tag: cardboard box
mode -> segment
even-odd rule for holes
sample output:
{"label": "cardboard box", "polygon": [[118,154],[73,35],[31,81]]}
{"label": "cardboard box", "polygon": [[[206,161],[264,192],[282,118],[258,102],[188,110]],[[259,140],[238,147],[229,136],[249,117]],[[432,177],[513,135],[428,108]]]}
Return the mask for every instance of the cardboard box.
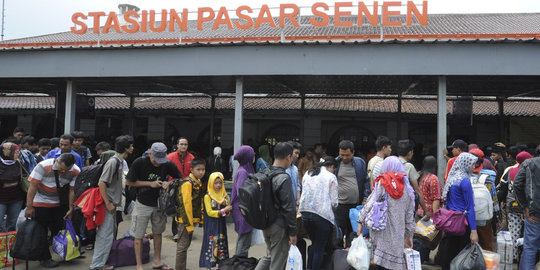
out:
{"label": "cardboard box", "polygon": [[404,251],[407,266],[407,270],[421,270],[421,261],[419,252],[415,250],[409,248],[405,248]]}
{"label": "cardboard box", "polygon": [[497,252],[500,256],[500,269],[503,270],[512,269],[513,257],[513,244],[510,232],[506,231],[500,231],[497,235]]}

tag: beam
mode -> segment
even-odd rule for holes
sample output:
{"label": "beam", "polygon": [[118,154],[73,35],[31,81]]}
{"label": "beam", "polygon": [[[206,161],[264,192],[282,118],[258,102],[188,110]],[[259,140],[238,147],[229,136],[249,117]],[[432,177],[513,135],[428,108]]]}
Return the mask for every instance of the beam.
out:
{"label": "beam", "polygon": [[76,87],[73,81],[72,80],[68,80],[66,84],[65,116],[64,121],[64,134],[70,134],[75,128],[76,106]]}
{"label": "beam", "polygon": [[209,156],[213,155],[214,140],[215,134],[214,136],[215,130],[214,128],[215,124],[215,100],[216,98],[213,94],[211,97],[210,120],[209,137]]}
{"label": "beam", "polygon": [[503,143],[507,144],[510,142],[506,141],[506,134],[504,110],[504,101],[503,97],[497,97],[498,107],[498,121],[499,133],[499,137],[498,141],[505,142]]}
{"label": "beam", "polygon": [[446,95],[447,89],[446,80],[446,76],[438,76],[438,91],[437,114],[437,153],[438,173],[438,177],[443,185],[444,174],[447,162],[444,156],[443,152],[446,148],[447,144],[447,118]]}
{"label": "beam", "polygon": [[[440,43],[424,43],[403,44],[355,44],[351,43],[275,45],[269,46],[255,45],[225,46],[142,48],[26,50],[0,50],[0,78],[74,78],[174,76],[211,76],[286,75],[416,75],[437,76],[441,74],[470,76],[481,75],[500,76],[513,75],[517,76],[540,75],[540,52],[538,43]],[[388,68],[388,63],[392,63],[392,68]],[[218,63],[211,66],[207,63]]]}
{"label": "beam", "polygon": [[[243,130],[243,77],[239,75],[236,79],[236,91],[235,102],[234,135],[234,153],[236,153],[242,144]],[[237,172],[238,164],[235,160],[234,164],[234,168],[233,175]]]}

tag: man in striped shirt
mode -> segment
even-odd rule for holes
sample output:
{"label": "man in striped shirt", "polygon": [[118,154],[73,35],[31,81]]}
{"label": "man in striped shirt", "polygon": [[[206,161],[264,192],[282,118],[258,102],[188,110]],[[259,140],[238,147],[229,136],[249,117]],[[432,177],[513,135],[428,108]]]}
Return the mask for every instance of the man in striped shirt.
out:
{"label": "man in striped shirt", "polygon": [[[27,195],[27,201],[25,217],[32,217],[40,224],[49,230],[54,237],[62,228],[65,218],[71,218],[75,197],[73,189],[76,178],[80,171],[79,167],[75,163],[75,156],[70,153],[65,153],[54,159],[48,159],[39,163],[32,172],[28,179],[31,183]],[[55,174],[57,170],[59,183],[60,187],[70,184],[69,199],[69,205],[61,205],[57,188]],[[47,268],[57,267],[60,263],[52,260],[49,251],[48,257],[40,262],[41,266]]]}

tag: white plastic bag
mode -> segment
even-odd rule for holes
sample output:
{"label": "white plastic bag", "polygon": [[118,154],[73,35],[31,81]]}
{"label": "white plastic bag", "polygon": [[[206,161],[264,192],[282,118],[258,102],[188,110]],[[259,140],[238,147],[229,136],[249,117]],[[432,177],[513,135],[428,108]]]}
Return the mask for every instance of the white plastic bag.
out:
{"label": "white plastic bag", "polygon": [[251,240],[251,246],[260,245],[260,244],[264,244],[265,242],[264,236],[262,230],[257,229],[253,229],[252,231]]}
{"label": "white plastic bag", "polygon": [[405,248],[404,251],[405,258],[407,266],[407,270],[422,270],[421,266],[420,253],[417,251],[409,248]]}
{"label": "white plastic bag", "polygon": [[287,264],[285,270],[302,270],[302,257],[300,252],[296,245],[291,245],[290,247]]}
{"label": "white plastic bag", "polygon": [[368,270],[370,263],[370,258],[371,256],[365,241],[362,237],[358,237],[353,240],[349,251],[347,257],[347,262],[353,267],[358,270]]}

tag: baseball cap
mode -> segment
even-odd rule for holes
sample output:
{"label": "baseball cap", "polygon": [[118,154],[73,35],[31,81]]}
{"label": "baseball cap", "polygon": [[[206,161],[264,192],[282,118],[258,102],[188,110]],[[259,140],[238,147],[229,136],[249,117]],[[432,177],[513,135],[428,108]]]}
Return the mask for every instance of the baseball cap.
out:
{"label": "baseball cap", "polygon": [[477,159],[479,159],[475,165],[475,167],[474,172],[478,172],[483,169],[483,162],[481,162],[481,160],[483,161],[484,154],[482,150],[478,148],[477,148],[469,150],[471,151],[468,152],[475,155],[479,158]]}
{"label": "baseball cap", "polygon": [[157,142],[152,144],[150,151],[154,159],[157,163],[162,164],[167,163],[167,161],[168,161],[166,157],[167,153],[167,148],[164,144],[160,142]]}
{"label": "baseball cap", "polygon": [[468,144],[464,141],[460,139],[453,141],[452,145],[448,146],[448,148],[459,148],[463,150],[464,151],[468,151]]}

